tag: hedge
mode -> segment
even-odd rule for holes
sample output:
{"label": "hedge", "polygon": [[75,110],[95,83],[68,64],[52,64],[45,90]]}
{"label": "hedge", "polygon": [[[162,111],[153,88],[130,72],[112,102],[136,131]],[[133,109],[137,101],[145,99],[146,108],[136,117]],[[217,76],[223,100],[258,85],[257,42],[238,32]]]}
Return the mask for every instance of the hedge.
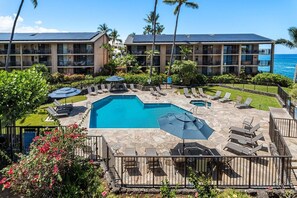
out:
{"label": "hedge", "polygon": [[254,83],[259,84],[265,84],[270,83],[277,84],[283,87],[289,87],[293,85],[293,81],[289,78],[285,76],[279,74],[265,73],[262,73],[258,74],[250,80]]}

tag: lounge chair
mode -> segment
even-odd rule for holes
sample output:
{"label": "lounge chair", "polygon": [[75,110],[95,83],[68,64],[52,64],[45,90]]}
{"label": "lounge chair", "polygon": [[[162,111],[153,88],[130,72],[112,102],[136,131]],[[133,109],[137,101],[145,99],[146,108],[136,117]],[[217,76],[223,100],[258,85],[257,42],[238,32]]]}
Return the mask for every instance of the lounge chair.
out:
{"label": "lounge chair", "polygon": [[59,113],[56,111],[51,107],[50,107],[46,109],[49,114],[53,117],[65,117],[69,115],[69,112],[59,112]]}
{"label": "lounge chair", "polygon": [[186,98],[191,98],[191,94],[190,96],[188,88],[183,88],[184,94]]}
{"label": "lounge chair", "polygon": [[138,162],[136,156],[137,156],[137,152],[136,152],[135,148],[126,148],[124,151],[124,155],[127,156],[123,158],[124,165],[125,169],[131,169],[138,168]]}
{"label": "lounge chair", "polygon": [[67,109],[72,110],[73,109],[73,105],[71,104],[64,104],[64,105],[59,102],[59,101],[55,99],[54,102],[54,106],[55,104],[57,108],[60,109]]}
{"label": "lounge chair", "polygon": [[92,96],[98,95],[97,94],[97,93],[91,90],[93,89],[90,87],[88,87],[87,90],[88,90],[88,94]]}
{"label": "lounge chair", "polygon": [[236,101],[234,106],[242,104],[241,101],[242,101],[242,97],[241,96],[237,96]]}
{"label": "lounge chair", "polygon": [[152,170],[156,169],[161,168],[161,164],[159,158],[157,157],[158,155],[158,153],[157,153],[155,148],[146,148],[145,151],[145,156],[149,156],[147,157],[146,158],[146,162],[148,166],[149,171],[150,170]]}
{"label": "lounge chair", "polygon": [[128,91],[127,84],[125,83],[123,83],[123,87],[124,91]]}
{"label": "lounge chair", "polygon": [[199,94],[197,93],[195,88],[191,88],[192,95],[195,97],[199,97]]}
{"label": "lounge chair", "polygon": [[243,123],[243,128],[246,129],[251,130],[249,129],[253,128],[252,124],[254,119],[254,117],[250,118],[244,118],[243,122],[242,125]]}
{"label": "lounge chair", "polygon": [[260,150],[261,149],[263,145],[262,144],[257,146],[258,147],[252,148],[246,147],[232,142],[228,142],[224,149],[226,149],[227,148],[242,154],[249,155],[256,155],[256,152]]}
{"label": "lounge chair", "polygon": [[134,84],[130,84],[130,88],[133,92],[137,92],[138,91],[134,86]]}
{"label": "lounge chair", "polygon": [[238,127],[235,127],[233,126],[229,128],[231,130],[228,132],[232,133],[236,133],[252,136],[254,136],[256,131],[260,128],[260,124],[255,125],[251,130],[250,128],[250,130]]}
{"label": "lounge chair", "polygon": [[250,107],[251,102],[252,104],[252,99],[251,98],[247,98],[245,102],[242,104],[235,105],[235,107],[240,108],[246,108]]}
{"label": "lounge chair", "polygon": [[105,85],[103,84],[101,84],[101,90],[105,93],[109,92],[109,90],[105,88]]}
{"label": "lounge chair", "polygon": [[98,89],[98,86],[96,84],[94,87],[95,92],[101,94],[103,93],[103,91]]}
{"label": "lounge chair", "polygon": [[112,89],[111,84],[106,84],[106,85],[108,92],[111,91],[111,87]]}
{"label": "lounge chair", "polygon": [[159,96],[159,94],[152,88],[150,88],[150,93],[154,96]]}
{"label": "lounge chair", "polygon": [[212,100],[216,100],[220,98],[222,92],[220,91],[216,91],[216,94],[213,96],[208,97]]}
{"label": "lounge chair", "polygon": [[221,102],[226,102],[230,101],[230,99],[231,93],[227,92],[226,92],[225,96],[222,98],[218,100]]}
{"label": "lounge chair", "polygon": [[199,93],[201,97],[207,97],[206,93],[205,95],[202,88],[198,88]]}
{"label": "lounge chair", "polygon": [[241,135],[235,134],[230,134],[229,136],[229,140],[236,140],[238,143],[246,145],[244,144],[248,144],[257,145],[257,141],[263,138],[264,138],[263,133],[260,134],[254,137],[246,137]]}
{"label": "lounge chair", "polygon": [[158,86],[154,88],[156,89],[156,90],[159,94],[164,96],[168,94],[164,93]]}

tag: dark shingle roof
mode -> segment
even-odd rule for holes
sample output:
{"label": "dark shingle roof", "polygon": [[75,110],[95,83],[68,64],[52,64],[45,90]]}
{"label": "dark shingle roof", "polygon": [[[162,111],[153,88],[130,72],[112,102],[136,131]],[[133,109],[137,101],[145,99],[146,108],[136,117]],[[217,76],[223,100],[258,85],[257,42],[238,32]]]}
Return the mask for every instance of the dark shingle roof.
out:
{"label": "dark shingle roof", "polygon": [[[254,34],[180,34],[176,36],[176,42],[179,43],[186,43],[205,42],[273,42],[273,40],[268,38],[264,37]],[[126,39],[125,44],[146,43],[152,43],[153,39],[153,35],[137,35],[131,36],[131,35]],[[156,38],[156,42],[159,43],[171,43],[173,40],[173,35],[157,35]]]}
{"label": "dark shingle roof", "polygon": [[[13,41],[65,41],[86,40],[90,40],[99,34],[98,32],[81,32],[77,33],[71,32],[73,33],[16,33],[15,32]],[[10,35],[12,34],[8,33],[0,33],[0,41],[9,41]]]}

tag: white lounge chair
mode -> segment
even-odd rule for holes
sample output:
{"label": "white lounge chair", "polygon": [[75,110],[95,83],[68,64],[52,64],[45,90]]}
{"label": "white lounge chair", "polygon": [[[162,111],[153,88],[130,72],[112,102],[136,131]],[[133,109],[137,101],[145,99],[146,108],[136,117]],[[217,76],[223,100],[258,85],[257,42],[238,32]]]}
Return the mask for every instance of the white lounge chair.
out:
{"label": "white lounge chair", "polygon": [[227,92],[226,92],[225,96],[222,98],[218,100],[221,102],[226,102],[230,101],[230,99],[231,93]]}
{"label": "white lounge chair", "polygon": [[250,129],[250,130],[238,127],[232,126],[229,128],[231,130],[228,132],[232,133],[236,133],[252,136],[254,136],[256,131],[260,128],[260,124],[255,125],[253,128]]}
{"label": "white lounge chair", "polygon": [[216,91],[216,94],[213,96],[208,97],[212,100],[216,100],[220,98],[221,94],[221,91]]}
{"label": "white lounge chair", "polygon": [[71,104],[62,104],[57,100],[55,98],[54,102],[54,106],[55,104],[57,108],[60,109],[67,109],[72,110],[73,109],[73,105]]}
{"label": "white lounge chair", "polygon": [[94,87],[95,92],[101,94],[103,93],[103,91],[98,89],[98,86],[96,84]]}
{"label": "white lounge chair", "polygon": [[263,138],[264,138],[263,133],[261,133],[254,137],[246,137],[241,135],[235,134],[230,134],[229,136],[229,140],[237,140],[237,142],[239,142],[241,144],[250,144],[257,145],[257,141]]}
{"label": "white lounge chair", "polygon": [[138,91],[134,86],[134,84],[130,84],[130,88],[133,92],[137,92]]}
{"label": "white lounge chair", "polygon": [[123,87],[124,91],[128,91],[127,84],[125,83],[123,83]]}
{"label": "white lounge chair", "polygon": [[245,102],[242,104],[235,105],[235,107],[240,108],[249,108],[251,103],[252,103],[252,99],[251,98],[247,98]]}
{"label": "white lounge chair", "polygon": [[183,88],[184,94],[186,98],[191,98],[191,94],[190,96],[188,88]]}
{"label": "white lounge chair", "polygon": [[92,96],[98,95],[97,94],[97,92],[92,91],[92,89],[93,88],[89,87],[86,89],[88,90],[88,94]]}
{"label": "white lounge chair", "polygon": [[159,94],[164,96],[167,95],[165,92],[161,91],[161,90],[157,85],[155,88],[156,90]]}
{"label": "white lounge chair", "polygon": [[152,88],[150,88],[150,93],[154,96],[159,96],[159,94]]}
{"label": "white lounge chair", "polygon": [[65,117],[69,115],[69,111],[58,111],[58,112],[51,107],[50,107],[46,109],[49,114],[53,117]]}
{"label": "white lounge chair", "polygon": [[199,94],[197,93],[195,88],[191,88],[192,95],[195,97],[199,97]]}
{"label": "white lounge chair", "polygon": [[101,84],[101,90],[106,93],[110,91],[109,90],[105,88],[105,84]]}
{"label": "white lounge chair", "polygon": [[252,148],[246,147],[232,142],[228,142],[224,149],[228,148],[229,149],[233,150],[239,153],[247,155],[256,155],[256,152],[260,150],[261,149],[263,145],[262,144],[257,146],[258,147]]}
{"label": "white lounge chair", "polygon": [[206,93],[205,95],[202,88],[198,88],[199,93],[201,97],[207,97]]}

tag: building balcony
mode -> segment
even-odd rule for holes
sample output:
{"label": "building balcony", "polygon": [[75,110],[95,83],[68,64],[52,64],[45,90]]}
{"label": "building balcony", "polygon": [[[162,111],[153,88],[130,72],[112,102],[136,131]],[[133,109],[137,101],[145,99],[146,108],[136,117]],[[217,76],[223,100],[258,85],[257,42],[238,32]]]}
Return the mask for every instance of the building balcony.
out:
{"label": "building balcony", "polygon": [[224,50],[224,54],[239,54],[239,50],[237,49],[233,50]]}
{"label": "building balcony", "polygon": [[73,67],[78,66],[76,67],[83,66],[94,66],[94,62],[86,61],[73,61],[75,62],[69,61],[59,61],[58,64],[58,66],[75,66]]}
{"label": "building balcony", "polygon": [[40,50],[28,49],[24,49],[23,52],[23,54],[51,54],[51,49],[44,49]]}
{"label": "building balcony", "polygon": [[16,66],[21,66],[21,62],[15,61],[11,61],[10,63],[9,61],[9,66],[13,66],[11,67]]}
{"label": "building balcony", "polygon": [[271,65],[271,61],[269,60],[261,60],[259,61],[258,62],[258,66],[270,66]]}
{"label": "building balcony", "polygon": [[75,48],[74,50],[74,54],[90,54],[94,53],[94,50],[92,49],[87,49]]}
{"label": "building balcony", "polygon": [[240,63],[237,61],[226,61],[228,62],[224,62],[224,66],[228,65],[227,66],[233,65],[237,65]]}
{"label": "building balcony", "polygon": [[203,51],[203,54],[221,54],[221,50],[217,50],[213,49],[215,50],[207,50]]}
{"label": "building balcony", "polygon": [[46,66],[52,66],[51,61],[42,61],[36,62],[28,61],[24,61],[23,64],[23,66],[31,66],[35,64],[44,64]]}
{"label": "building balcony", "polygon": [[0,67],[4,67],[5,66],[5,62],[0,62]]}
{"label": "building balcony", "polygon": [[[20,54],[20,50],[11,50],[10,54]],[[1,51],[0,49],[0,54],[7,54],[7,49],[2,49]]]}
{"label": "building balcony", "polygon": [[131,51],[128,53],[135,55],[145,55],[145,51]]}
{"label": "building balcony", "polygon": [[241,61],[241,65],[256,65],[258,64],[252,61]]}
{"label": "building balcony", "polygon": [[271,53],[271,49],[261,49],[257,52],[261,55],[270,55]]}
{"label": "building balcony", "polygon": [[197,62],[198,65],[203,65],[210,66],[221,65],[221,62],[219,61],[208,61],[210,62],[205,61],[203,62]]}
{"label": "building balcony", "polygon": [[73,50],[68,49],[64,50],[59,50],[58,48],[57,53],[58,54],[73,54]]}

